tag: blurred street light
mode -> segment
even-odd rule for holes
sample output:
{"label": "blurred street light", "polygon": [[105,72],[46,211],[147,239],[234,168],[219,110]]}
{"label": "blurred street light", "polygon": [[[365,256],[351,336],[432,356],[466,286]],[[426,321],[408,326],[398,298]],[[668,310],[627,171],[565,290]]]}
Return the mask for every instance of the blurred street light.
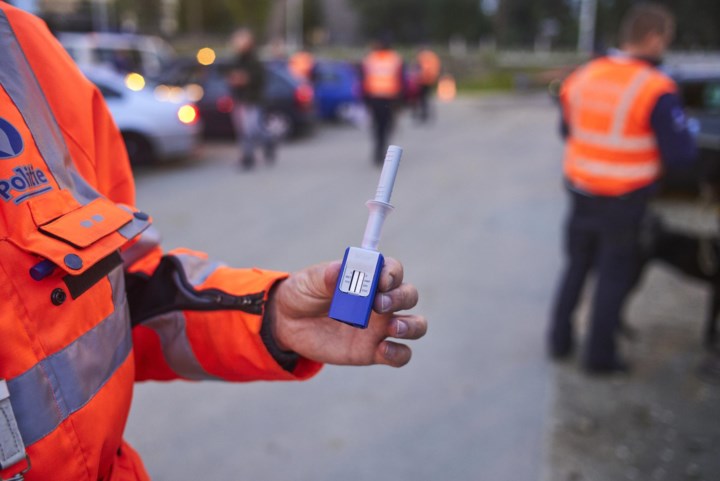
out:
{"label": "blurred street light", "polygon": [[125,78],[125,84],[127,88],[133,91],[139,91],[144,88],[146,83],[144,77],[138,73],[129,73]]}
{"label": "blurred street light", "polygon": [[208,47],[200,48],[197,53],[196,58],[199,64],[206,66],[210,65],[214,63],[216,59],[216,54],[213,49]]}

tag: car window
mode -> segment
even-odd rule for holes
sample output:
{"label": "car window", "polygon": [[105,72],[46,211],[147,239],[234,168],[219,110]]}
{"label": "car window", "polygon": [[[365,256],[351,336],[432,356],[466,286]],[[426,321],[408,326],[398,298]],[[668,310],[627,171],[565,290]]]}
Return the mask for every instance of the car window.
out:
{"label": "car window", "polygon": [[96,83],[97,87],[103,96],[106,100],[122,98],[122,94],[118,91],[106,85],[100,83]]}
{"label": "car window", "polygon": [[79,59],[78,53],[78,49],[74,47],[71,47],[64,45],[65,50],[66,50],[72,59],[77,62]]}
{"label": "car window", "polygon": [[316,81],[319,82],[331,84],[337,84],[342,82],[342,76],[337,70],[331,69],[319,69],[316,73]]}
{"label": "car window", "polygon": [[136,49],[124,49],[102,48],[95,48],[93,52],[95,62],[112,65],[117,71],[124,72],[138,72],[142,73],[142,57],[141,52]]}
{"label": "car window", "polygon": [[681,89],[683,101],[686,108],[691,109],[704,109],[704,90],[705,84],[701,82],[687,82],[682,85]]}
{"label": "car window", "polygon": [[286,79],[278,72],[272,69],[266,69],[266,80],[265,93],[266,97],[280,97],[292,94],[294,90],[291,82]]}
{"label": "car window", "polygon": [[704,100],[705,108],[709,110],[716,111],[720,111],[720,82],[715,83],[707,83],[704,94]]}

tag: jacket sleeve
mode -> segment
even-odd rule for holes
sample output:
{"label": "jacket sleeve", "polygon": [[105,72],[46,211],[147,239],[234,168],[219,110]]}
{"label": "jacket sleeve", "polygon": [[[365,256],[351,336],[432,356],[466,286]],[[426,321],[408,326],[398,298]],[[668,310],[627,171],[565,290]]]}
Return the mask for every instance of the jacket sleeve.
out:
{"label": "jacket sleeve", "polygon": [[[137,379],[220,379],[244,381],[258,379],[304,379],[318,371],[320,365],[303,359],[294,359],[294,367],[286,371],[276,360],[286,363],[288,356],[271,355],[272,339],[262,335],[263,312],[269,289],[286,274],[252,269],[232,269],[209,261],[204,255],[188,251],[175,251],[163,256],[159,248],[147,249],[140,238],[123,253],[127,255],[134,246],[146,255],[135,256],[127,275],[127,292],[135,322],[144,321],[133,330]],[[134,206],[134,183],[122,137],[101,94],[82,74],[67,53],[38,18],[12,8],[7,11],[23,48],[46,54],[28,58],[42,89],[60,127],[74,165],[83,177],[105,197],[116,203]],[[74,102],[68,104],[64,89],[71,84],[77,91]]]}
{"label": "jacket sleeve", "polygon": [[663,162],[667,167],[687,168],[692,166],[699,154],[693,137],[688,128],[686,116],[679,96],[674,93],[666,93],[659,98],[651,114],[650,122],[656,138]]}
{"label": "jacket sleeve", "polygon": [[309,378],[321,368],[320,364],[302,358],[294,359],[290,366],[280,364],[283,360],[272,354],[272,341],[262,334],[264,308],[272,286],[286,277],[284,273],[255,269],[234,269],[210,260],[204,254],[184,249],[175,250],[165,254],[157,249],[130,267],[126,277],[127,289],[133,328],[137,380],[208,379],[235,381],[274,380],[299,380]]}

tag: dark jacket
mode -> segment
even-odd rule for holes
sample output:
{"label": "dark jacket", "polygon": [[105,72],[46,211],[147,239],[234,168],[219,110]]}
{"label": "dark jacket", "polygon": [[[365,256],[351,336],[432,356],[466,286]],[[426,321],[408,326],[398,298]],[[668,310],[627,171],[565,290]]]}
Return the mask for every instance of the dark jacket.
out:
{"label": "dark jacket", "polygon": [[236,56],[233,61],[231,70],[245,73],[249,78],[249,82],[242,86],[231,86],[231,90],[233,98],[238,101],[243,103],[260,104],[263,100],[263,95],[265,84],[265,78],[266,76],[264,67],[253,50]]}

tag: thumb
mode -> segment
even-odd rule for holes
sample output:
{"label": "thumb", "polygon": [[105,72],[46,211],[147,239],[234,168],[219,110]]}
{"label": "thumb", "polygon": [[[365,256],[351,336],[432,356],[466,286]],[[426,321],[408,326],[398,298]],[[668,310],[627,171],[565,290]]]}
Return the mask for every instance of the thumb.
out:
{"label": "thumb", "polygon": [[324,268],[323,278],[323,282],[324,290],[328,297],[333,294],[337,283],[337,279],[340,274],[341,265],[342,265],[341,261],[334,261],[320,266]]}

